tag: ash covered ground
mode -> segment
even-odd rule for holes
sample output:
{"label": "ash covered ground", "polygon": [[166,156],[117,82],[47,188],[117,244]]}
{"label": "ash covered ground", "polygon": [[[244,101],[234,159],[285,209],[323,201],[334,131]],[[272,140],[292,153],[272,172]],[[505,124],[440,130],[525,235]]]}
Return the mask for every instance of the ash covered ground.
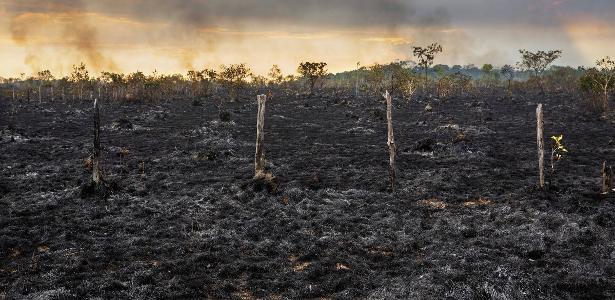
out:
{"label": "ash covered ground", "polygon": [[[615,161],[615,123],[580,112],[575,99],[556,95],[548,96],[482,97],[407,101],[395,99],[394,118],[398,157],[398,190],[393,195],[387,192],[386,108],[382,99],[341,96],[301,97],[275,97],[267,102],[265,149],[269,168],[281,182],[277,194],[254,190],[249,184],[253,174],[256,108],[255,98],[224,106],[230,111],[230,122],[222,122],[214,100],[195,107],[189,100],[157,103],[102,103],[103,174],[113,188],[108,198],[100,199],[81,194],[91,175],[83,163],[92,146],[92,103],[18,103],[14,117],[8,100],[0,103],[0,298],[15,299],[152,298],[275,299],[297,298],[368,299],[610,299],[615,297],[615,208],[613,197],[599,198],[601,161]],[[570,151],[552,173],[547,169],[548,192],[538,191],[535,111],[537,102],[545,103],[545,136],[564,134],[564,143]],[[433,112],[423,110],[429,102]]]}

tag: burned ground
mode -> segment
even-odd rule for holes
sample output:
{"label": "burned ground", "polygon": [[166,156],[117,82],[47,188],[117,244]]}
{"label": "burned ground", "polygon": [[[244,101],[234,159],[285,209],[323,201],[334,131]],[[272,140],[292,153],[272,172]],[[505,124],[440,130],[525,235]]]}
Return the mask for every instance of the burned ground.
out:
{"label": "burned ground", "polygon": [[[430,101],[434,111],[425,112],[426,100],[407,103],[397,99],[394,112],[396,141],[398,145],[398,192],[387,194],[386,112],[382,99],[341,99],[337,97],[275,98],[267,103],[265,146],[269,169],[281,180],[278,194],[254,191],[248,184],[253,174],[256,107],[255,100],[229,105],[230,122],[220,122],[220,113],[211,100],[194,107],[189,100],[150,104],[102,103],[103,173],[115,189],[107,199],[81,196],[90,175],[84,166],[92,141],[91,104],[20,103],[13,118],[7,101],[0,103],[0,298],[54,299],[99,297],[147,299],[158,298],[341,298],[395,299],[420,298],[482,299],[565,298],[607,299],[615,297],[615,199],[598,197],[601,161],[615,162],[614,122],[582,114],[570,98],[555,95],[547,97],[480,97]],[[535,108],[538,101],[545,103],[545,136],[564,134],[564,144],[571,150],[552,175],[547,170],[548,192],[537,191]]]}

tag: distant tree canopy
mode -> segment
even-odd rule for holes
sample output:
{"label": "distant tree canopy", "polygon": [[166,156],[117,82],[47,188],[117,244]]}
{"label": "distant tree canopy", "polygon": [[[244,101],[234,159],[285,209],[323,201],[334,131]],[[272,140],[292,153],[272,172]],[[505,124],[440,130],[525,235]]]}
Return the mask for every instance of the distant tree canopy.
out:
{"label": "distant tree canopy", "polygon": [[37,78],[39,81],[43,81],[45,82],[50,81],[54,79],[54,77],[50,71],[48,70],[42,70],[44,71],[39,71],[37,74]]}
{"label": "distant tree canopy", "polygon": [[321,62],[302,62],[299,66],[297,72],[302,76],[307,79],[309,86],[309,91],[310,95],[313,95],[315,85],[319,79],[324,78],[328,74],[328,70],[326,69],[327,63]]}
{"label": "distant tree canopy", "polygon": [[272,85],[280,84],[284,82],[284,76],[279,66],[274,64],[268,73],[269,84]]}
{"label": "distant tree canopy", "polygon": [[205,95],[209,94],[210,87],[212,83],[218,78],[218,74],[215,70],[207,69],[202,70],[191,70],[187,72],[187,76],[188,80],[192,83],[192,95],[193,97]]}
{"label": "distant tree canopy", "polygon": [[490,75],[494,68],[492,64],[484,64],[481,70],[487,75]]}
{"label": "distant tree canopy", "polygon": [[223,64],[220,68],[220,72],[218,76],[222,84],[222,85],[226,87],[229,93],[229,98],[231,102],[237,101],[239,90],[242,87],[246,84],[246,80],[252,73],[249,67],[247,67],[245,63],[240,64],[234,64],[227,66]]}
{"label": "distant tree canopy", "polygon": [[385,65],[375,64],[367,68],[367,81],[370,85],[373,91],[379,94],[381,94],[388,90],[392,93],[398,94],[407,97],[411,96],[414,91],[416,82],[416,77],[413,71],[409,68],[407,68],[405,63],[401,62],[396,62]]}
{"label": "distant tree canopy", "polygon": [[70,76],[70,81],[77,84],[78,90],[79,99],[83,101],[83,89],[85,84],[89,82],[90,78],[89,73],[84,63],[79,64],[78,66],[74,65],[73,67],[73,71]]}
{"label": "distant tree canopy", "polygon": [[562,54],[562,50],[556,50],[531,52],[527,50],[521,49],[519,51],[522,57],[522,61],[517,64],[522,70],[529,71],[535,77],[541,76],[543,72],[547,69],[549,65],[553,63],[556,59],[560,58]]}
{"label": "distant tree canopy", "polygon": [[[296,68],[301,77],[291,74],[283,74],[279,66],[274,65],[263,75],[253,74],[247,64],[222,65],[214,70],[210,69],[191,70],[186,73],[164,75],[157,72],[146,74],[142,72],[127,73],[103,72],[93,77],[83,63],[75,65],[68,76],[55,78],[48,69],[28,75],[23,73],[17,78],[9,78],[0,82],[0,97],[5,97],[30,100],[32,95],[39,95],[39,99],[57,93],[64,99],[85,99],[89,96],[98,95],[101,99],[147,101],[167,99],[182,99],[203,100],[205,96],[212,96],[218,100],[227,99],[237,101],[240,88],[247,87],[260,94],[265,86],[269,92],[292,95],[301,90],[314,94],[319,87],[325,87],[327,92],[337,93],[354,89],[355,93],[364,89],[364,95],[378,96],[386,90],[395,96],[408,99],[417,95],[435,95],[442,98],[454,95],[468,95],[486,87],[492,88],[505,86],[507,80],[510,94],[513,79],[519,80],[514,84],[515,90],[533,91],[537,89],[571,93],[577,95],[580,90],[591,92],[591,96],[584,99],[594,101],[593,107],[606,106],[615,91],[615,61],[608,57],[599,60],[592,69],[550,66],[561,54],[560,50],[531,52],[523,50],[523,63],[519,63],[520,69],[510,65],[499,67],[489,64],[478,66],[472,64],[449,66],[445,64],[433,64],[433,59],[440,48],[436,43],[428,47],[417,49],[417,55],[422,58],[420,64],[409,61],[396,61],[391,63],[363,66],[359,64],[351,70],[332,75],[328,73],[326,62],[303,62]],[[422,80],[423,71],[433,79]]]}

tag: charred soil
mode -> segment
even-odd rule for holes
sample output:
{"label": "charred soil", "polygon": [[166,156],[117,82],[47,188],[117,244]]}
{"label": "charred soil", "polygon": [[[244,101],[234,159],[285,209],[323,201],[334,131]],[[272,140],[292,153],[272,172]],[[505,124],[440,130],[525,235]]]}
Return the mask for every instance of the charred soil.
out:
{"label": "charred soil", "polygon": [[[278,98],[268,101],[265,128],[265,152],[268,170],[277,177],[275,194],[252,185],[257,101],[227,104],[223,122],[214,101],[204,101],[196,107],[189,101],[172,101],[154,104],[102,103],[102,165],[105,181],[113,187],[105,198],[82,192],[92,178],[86,162],[92,145],[91,104],[81,103],[19,104],[13,118],[7,100],[0,104],[0,298],[56,299],[93,297],[146,299],[161,298],[193,298],[282,299],[286,298],[383,299],[537,299],[571,298],[602,299],[615,298],[615,199],[599,197],[601,161],[615,162],[615,123],[581,113],[573,99],[555,95],[547,97],[515,97],[507,100],[493,96],[405,102],[395,99],[394,122],[397,147],[397,193],[387,193],[388,163],[386,109],[383,99],[342,97]],[[538,191],[535,114],[536,103],[545,103],[545,137],[562,134],[569,152],[552,173],[547,169],[548,191]],[[429,102],[432,112],[424,109]]]}

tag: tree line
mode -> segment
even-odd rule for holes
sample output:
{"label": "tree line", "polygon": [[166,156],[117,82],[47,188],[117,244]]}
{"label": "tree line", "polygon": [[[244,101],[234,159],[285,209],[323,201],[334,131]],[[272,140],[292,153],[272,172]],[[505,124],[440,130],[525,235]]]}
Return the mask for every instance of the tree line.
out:
{"label": "tree line", "polygon": [[149,75],[139,71],[127,74],[111,72],[102,72],[97,76],[92,76],[85,64],[74,65],[69,75],[57,78],[47,69],[30,76],[23,74],[16,78],[0,78],[3,98],[30,101],[57,100],[70,101],[100,99],[135,101],[155,101],[179,99],[199,100],[214,95],[222,94],[230,102],[238,101],[245,90],[291,95],[304,94],[309,96],[323,90],[369,96],[382,94],[386,89],[398,97],[409,99],[415,96],[430,96],[444,98],[455,96],[471,96],[488,90],[499,89],[511,94],[515,92],[532,92],[561,91],[573,94],[584,93],[592,107],[598,110],[606,111],[615,86],[615,62],[609,57],[598,60],[592,68],[551,66],[562,54],[562,50],[537,51],[519,50],[521,61],[513,65],[505,65],[497,69],[492,64],[485,64],[481,67],[469,66],[434,64],[437,55],[444,51],[441,45],[434,43],[424,47],[413,47],[413,60],[363,66],[358,62],[355,70],[332,74],[328,71],[326,62],[301,62],[297,68],[297,74],[283,74],[279,66],[274,65],[265,76],[256,74],[245,64],[222,65],[217,69],[190,70],[185,74],[161,74],[155,71]]}

